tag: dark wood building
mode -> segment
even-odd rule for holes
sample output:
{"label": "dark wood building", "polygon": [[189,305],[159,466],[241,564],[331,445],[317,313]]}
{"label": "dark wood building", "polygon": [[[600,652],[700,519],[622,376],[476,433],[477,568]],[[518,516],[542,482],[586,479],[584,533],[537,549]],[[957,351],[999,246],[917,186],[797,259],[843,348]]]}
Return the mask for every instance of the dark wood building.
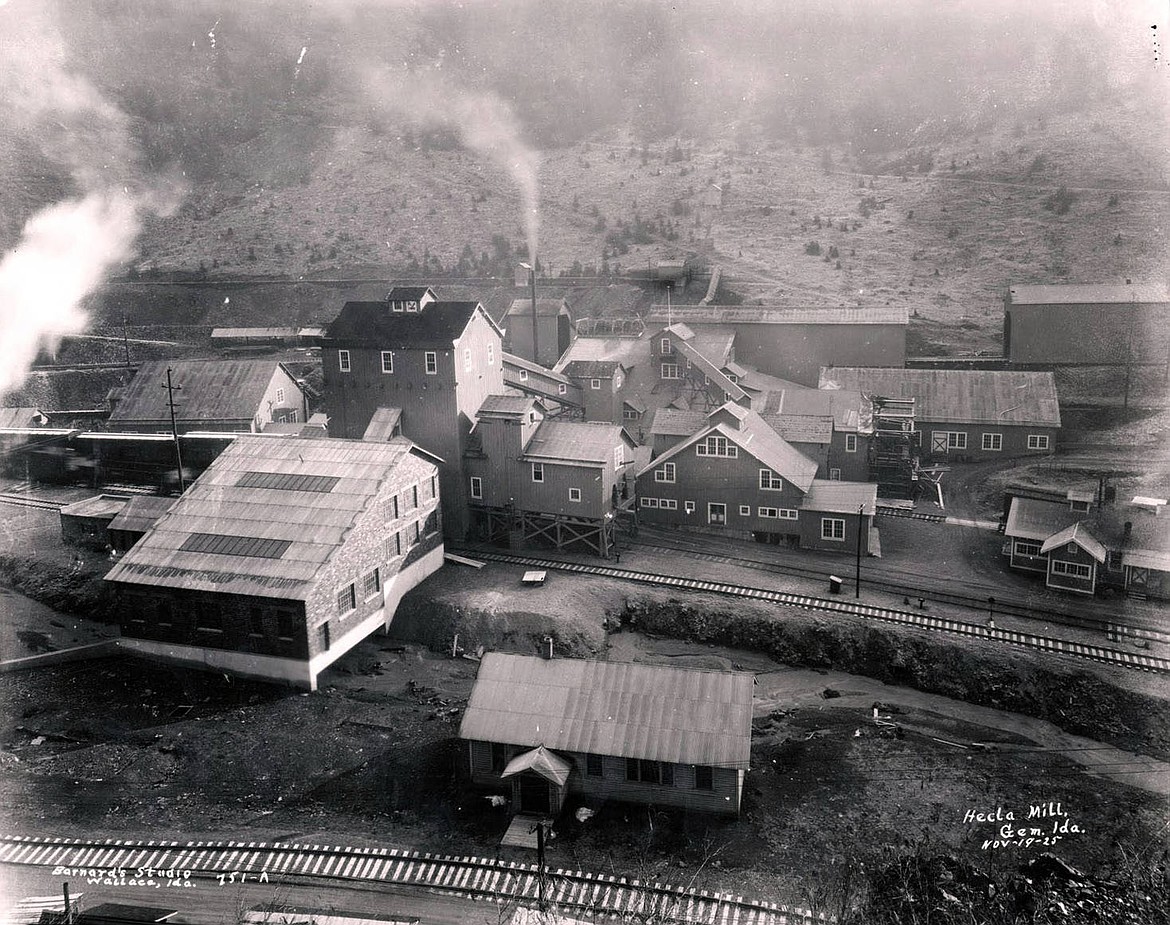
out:
{"label": "dark wood building", "polygon": [[482,787],[510,791],[514,812],[557,815],[568,795],[590,800],[633,802],[733,815],[740,811],[744,777],[750,765],[753,675],[747,672],[715,671],[589,660],[533,657],[492,652],[484,657],[460,727],[460,737],[467,741],[472,782]]}
{"label": "dark wood building", "polygon": [[245,676],[283,681],[315,690],[319,673],[376,630],[388,628],[402,596],[443,564],[437,470],[434,459],[403,439],[388,443],[299,438],[273,438],[256,435],[237,438],[167,512],[158,518],[106,576],[118,597],[123,647],[140,654]]}
{"label": "dark wood building", "polygon": [[[504,330],[504,348],[510,353],[547,368],[552,368],[569,347],[573,334],[572,314],[567,301],[562,298],[540,298],[536,300],[534,313],[532,298],[514,298],[499,326]],[[536,341],[534,350],[534,333]]]}

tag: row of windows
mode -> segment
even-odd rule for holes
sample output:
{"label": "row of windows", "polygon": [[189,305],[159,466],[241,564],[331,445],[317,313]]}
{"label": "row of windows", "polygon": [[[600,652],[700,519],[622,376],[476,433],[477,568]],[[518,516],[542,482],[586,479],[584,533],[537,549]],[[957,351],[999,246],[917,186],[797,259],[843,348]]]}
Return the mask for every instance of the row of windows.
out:
{"label": "row of windows", "polygon": [[[525,369],[518,369],[518,378],[520,382],[528,381],[529,377],[529,371]],[[567,385],[564,383],[558,383],[558,395],[565,395],[567,392]],[[594,386],[594,388],[599,388],[599,386]]]}
{"label": "row of windows", "polygon": [[1067,562],[1060,560],[1053,560],[1051,563],[1051,570],[1053,574],[1066,576],[1079,579],[1089,579],[1092,575],[1092,570],[1089,565]]}
{"label": "row of windows", "polygon": [[[933,440],[932,449],[936,451],[941,450],[966,450],[968,446],[968,435],[964,432],[934,431],[932,435]],[[983,451],[996,452],[1003,451],[1003,434],[998,432],[984,432],[981,436],[981,447]],[[1042,434],[1030,434],[1027,438],[1027,450],[1046,450],[1050,448],[1049,436]]]}
{"label": "row of windows", "polygon": [[1019,556],[1031,556],[1035,557],[1041,555],[1041,544],[1016,540],[1014,544],[1014,553]]}
{"label": "row of windows", "polygon": [[[757,516],[766,519],[779,519],[798,520],[799,515],[797,509],[788,509],[762,506],[757,508]],[[678,500],[641,497],[638,504],[643,508],[677,510],[678,506]],[[715,503],[713,511],[708,512],[714,519],[710,522],[720,522],[725,512],[725,505]],[[738,509],[740,516],[750,517],[752,510],[750,505],[740,505]],[[693,513],[695,509],[695,502],[686,500],[684,509],[686,513]]]}
{"label": "row of windows", "polygon": [[[656,498],[642,497],[639,502],[642,508],[649,508],[673,510],[677,510],[678,504],[677,500],[673,499],[660,499]],[[693,502],[687,502],[690,507],[687,512],[693,511]]]}
{"label": "row of windows", "polygon": [[729,458],[738,458],[738,446],[723,436],[711,435],[704,440],[696,444],[696,455],[701,456],[711,456]]}
{"label": "row of windows", "polygon": [[[483,500],[483,482],[482,477],[472,476],[470,479],[470,495],[472,499],[479,500]],[[579,488],[568,488],[568,497],[570,502],[578,503],[582,501],[582,490]],[[543,482],[543,464],[533,464],[534,475],[533,480],[537,482]],[[537,467],[540,467],[540,474],[537,478]]]}
{"label": "row of windows", "polygon": [[[437,351],[424,351],[424,370],[427,375],[436,375],[438,371]],[[380,351],[381,373],[386,374],[394,374],[394,351]],[[338,365],[340,373],[350,373],[352,369],[351,351],[342,348],[338,353]],[[470,371],[474,366],[471,348],[464,348],[464,369]],[[489,344],[487,350],[487,362],[489,366],[494,365],[494,345]],[[278,397],[278,401],[284,400]],[[526,378],[523,374],[521,378]]]}
{"label": "row of windows", "polygon": [[[352,581],[337,593],[337,606],[339,614],[343,616],[348,614],[357,609],[357,591],[358,583]],[[375,568],[361,578],[360,583],[361,592],[363,601],[368,601],[381,591],[381,578],[379,569]],[[414,527],[417,529],[417,522]]]}

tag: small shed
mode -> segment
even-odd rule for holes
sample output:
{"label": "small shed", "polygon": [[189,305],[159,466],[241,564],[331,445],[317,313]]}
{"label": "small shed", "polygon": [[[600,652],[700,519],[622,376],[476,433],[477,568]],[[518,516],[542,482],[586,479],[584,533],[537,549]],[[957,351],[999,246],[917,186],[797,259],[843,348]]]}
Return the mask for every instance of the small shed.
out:
{"label": "small shed", "polygon": [[110,494],[103,494],[69,504],[60,510],[60,517],[63,542],[69,545],[78,545],[98,549],[105,549],[110,543],[108,529],[111,522],[125,507],[129,500],[128,495]]}
{"label": "small shed", "polygon": [[131,497],[109,523],[107,529],[109,543],[117,554],[121,554],[130,549],[150,528],[160,518],[175,504],[176,498],[155,496],[140,495]]}

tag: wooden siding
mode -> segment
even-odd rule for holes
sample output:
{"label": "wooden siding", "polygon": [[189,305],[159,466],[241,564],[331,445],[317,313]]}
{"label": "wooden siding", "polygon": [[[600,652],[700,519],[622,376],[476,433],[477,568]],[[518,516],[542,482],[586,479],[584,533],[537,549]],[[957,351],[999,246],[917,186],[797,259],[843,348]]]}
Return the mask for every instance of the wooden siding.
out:
{"label": "wooden siding", "polygon": [[1134,362],[1161,364],[1170,360],[1170,303],[1141,303],[1135,306],[1124,303],[1082,304],[1040,304],[1012,305],[1006,305],[1004,328],[1004,352],[1013,363],[1056,364],[1124,364],[1131,348]]}
{"label": "wooden siding", "polygon": [[1017,544],[1024,543],[1035,545],[1039,549],[1043,541],[1039,540],[1026,540],[1018,538],[1011,538],[1007,541],[1011,543],[1009,558],[1011,567],[1021,570],[1045,573],[1048,569],[1048,557],[1038,554],[1034,555],[1024,554],[1017,552]]}
{"label": "wooden siding", "polygon": [[603,422],[623,424],[622,411],[623,402],[614,386],[614,379],[600,378],[600,389],[592,389],[590,376],[571,379],[579,389],[584,411],[583,419],[587,422]]}
{"label": "wooden siding", "polygon": [[[818,469],[818,478],[830,478],[830,469],[835,468],[840,470],[839,480],[848,481],[865,482],[870,480],[869,463],[869,450],[872,436],[861,434],[852,434],[834,429],[828,454],[827,467],[823,474]],[[856,436],[856,452],[846,452],[846,436]]]}
{"label": "wooden siding", "polygon": [[[570,794],[590,799],[670,806],[711,813],[738,814],[740,807],[742,784],[742,772],[729,768],[712,768],[712,790],[695,789],[695,767],[691,765],[672,764],[674,784],[670,786],[626,780],[626,758],[614,756],[602,756],[602,777],[587,774],[587,755],[580,753],[569,753],[557,751],[559,755],[574,764],[566,786]],[[492,770],[490,742],[473,741],[468,743],[471,775],[474,785],[496,789],[509,789],[512,785]],[[517,746],[505,746],[508,760],[528,749]]]}
{"label": "wooden siding", "polygon": [[[859,516],[855,513],[830,513],[802,510],[800,514],[800,544],[802,548],[856,555],[857,548]],[[842,540],[822,539],[822,521],[825,517],[844,521],[844,536]],[[869,553],[869,528],[872,524],[872,518],[867,515],[860,518],[863,530],[861,549],[863,557]]]}
{"label": "wooden siding", "polygon": [[[1031,455],[1044,456],[1055,451],[1058,428],[1014,425],[996,427],[988,424],[953,424],[918,421],[917,428],[923,432],[922,449],[924,456],[955,461],[983,461]],[[965,433],[967,446],[963,449],[935,450],[934,433]],[[1002,434],[1002,449],[998,451],[982,449],[984,434]],[[1048,449],[1028,450],[1028,437],[1032,435],[1048,437]]]}
{"label": "wooden siding", "polygon": [[906,354],[906,324],[821,324],[813,323],[771,324],[734,322],[727,325],[736,331],[735,351],[737,362],[771,375],[816,388],[822,366],[863,366],[904,367]]}
{"label": "wooden siding", "polygon": [[[1089,594],[1095,591],[1098,562],[1082,548],[1074,544],[1066,544],[1057,549],[1049,550],[1046,586],[1063,590]],[[1063,562],[1090,568],[1090,577],[1081,578],[1065,574],[1054,573],[1054,565],[1058,562]]]}

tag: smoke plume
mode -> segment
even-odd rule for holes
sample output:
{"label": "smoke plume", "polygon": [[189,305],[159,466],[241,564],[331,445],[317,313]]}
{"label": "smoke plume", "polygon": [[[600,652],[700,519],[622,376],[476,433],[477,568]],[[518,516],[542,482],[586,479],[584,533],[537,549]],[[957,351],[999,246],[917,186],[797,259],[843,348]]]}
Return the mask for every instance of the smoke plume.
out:
{"label": "smoke plume", "polygon": [[33,361],[41,350],[55,351],[63,336],[84,330],[87,319],[80,306],[111,269],[132,256],[142,214],[166,211],[175,203],[174,191],[145,185],[137,176],[136,156],[124,116],[92,83],[70,70],[62,41],[49,14],[42,5],[18,1],[0,7],[0,119],[17,134],[38,146],[42,156],[71,176],[73,191],[62,200],[42,208],[26,220],[18,244],[0,259],[0,399],[23,382]]}
{"label": "smoke plume", "polygon": [[396,113],[424,126],[443,126],[455,130],[466,147],[483,155],[509,173],[520,194],[529,259],[536,260],[539,226],[539,154],[523,141],[520,124],[508,102],[495,93],[463,90],[439,75],[430,73],[378,71],[370,70],[367,75],[366,88],[377,109]]}

